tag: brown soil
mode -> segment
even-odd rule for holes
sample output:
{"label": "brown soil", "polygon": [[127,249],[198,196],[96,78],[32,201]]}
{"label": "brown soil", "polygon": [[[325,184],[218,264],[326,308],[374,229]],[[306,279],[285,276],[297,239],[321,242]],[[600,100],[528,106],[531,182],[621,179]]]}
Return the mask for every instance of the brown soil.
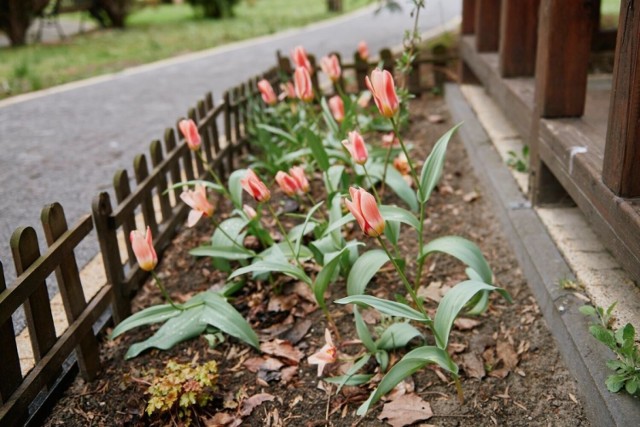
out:
{"label": "brown soil", "polygon": [[[555,343],[530,292],[509,246],[506,242],[474,176],[462,144],[454,138],[449,147],[444,177],[429,203],[427,238],[453,234],[468,237],[480,246],[494,271],[497,284],[507,289],[514,299],[513,305],[494,295],[489,310],[478,318],[479,324],[464,322],[452,332],[450,351],[460,366],[465,400],[460,404],[452,381],[436,369],[420,370],[406,386],[430,404],[434,415],[426,423],[441,426],[589,426],[573,379],[562,361]],[[326,323],[322,313],[305,300],[305,291],[286,278],[277,281],[284,291],[277,295],[268,283],[248,283],[233,303],[250,321],[263,342],[277,337],[290,339],[305,356],[298,363],[290,362],[280,369],[251,372],[245,363],[261,355],[231,338],[211,350],[203,337],[179,344],[169,351],[152,350],[130,361],[123,360],[129,344],[146,339],[156,328],[139,328],[114,341],[105,340],[102,349],[103,372],[90,384],[77,379],[47,419],[46,425],[84,426],[89,425],[167,425],[178,421],[169,417],[145,416],[145,386],[140,381],[151,369],[162,370],[169,359],[185,362],[215,359],[220,366],[216,397],[205,409],[199,409],[195,425],[215,425],[211,420],[216,413],[223,411],[251,426],[388,425],[377,419],[383,404],[378,404],[363,420],[355,415],[355,410],[370,392],[364,387],[345,387],[339,395],[328,393],[316,374],[316,366],[310,366],[305,359],[324,344],[323,335]],[[187,254],[190,248],[208,241],[213,229],[202,221],[199,226],[180,233],[164,256],[158,270],[171,294],[178,300],[224,283],[224,274],[214,271],[207,259],[196,259]],[[425,97],[412,103],[411,127],[405,139],[414,143],[416,158],[423,159],[439,136],[451,127],[448,112],[441,98]],[[435,256],[428,262],[423,284],[451,286],[465,278],[463,266],[451,257]],[[330,308],[344,341],[356,338],[350,306],[331,304]],[[373,295],[393,298],[393,291],[401,291],[397,277],[387,268],[368,288]],[[275,398],[256,407],[250,416],[237,417],[244,398],[266,392]],[[161,301],[159,292],[148,283],[133,302],[135,311]],[[415,235],[410,230],[401,241],[408,251],[416,251]],[[332,284],[329,302],[344,295],[344,282]],[[346,355],[359,351],[360,345],[344,345],[339,349]],[[441,114],[447,121],[435,125],[426,118],[431,114]],[[337,367],[325,370],[325,374],[337,375]],[[392,361],[401,358],[403,351],[391,355]]]}

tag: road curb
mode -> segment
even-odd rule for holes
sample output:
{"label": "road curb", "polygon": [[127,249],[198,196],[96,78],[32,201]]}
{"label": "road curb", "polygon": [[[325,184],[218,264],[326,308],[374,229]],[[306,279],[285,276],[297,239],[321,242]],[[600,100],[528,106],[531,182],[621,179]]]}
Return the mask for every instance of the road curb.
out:
{"label": "road curb", "polygon": [[509,170],[495,150],[490,139],[465,99],[457,85],[447,84],[445,90],[445,98],[454,122],[465,122],[458,132],[468,154],[473,168],[491,203],[522,270],[571,373],[578,382],[587,414],[594,426],[635,426],[640,418],[640,405],[637,399],[623,393],[613,394],[606,389],[605,380],[609,372],[605,362],[614,357],[612,353],[592,337],[588,332],[589,320],[577,310],[585,303],[572,293],[562,289],[559,285],[560,280],[573,278],[573,274],[536,213],[519,189]]}

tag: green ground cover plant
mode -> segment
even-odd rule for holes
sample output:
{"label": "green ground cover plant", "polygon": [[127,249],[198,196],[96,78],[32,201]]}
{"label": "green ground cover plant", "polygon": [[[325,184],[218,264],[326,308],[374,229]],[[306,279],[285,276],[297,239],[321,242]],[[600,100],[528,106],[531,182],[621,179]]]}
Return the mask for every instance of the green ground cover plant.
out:
{"label": "green ground cover plant", "polygon": [[[205,19],[188,5],[163,5],[141,9],[131,14],[127,20],[127,28],[123,30],[107,29],[80,34],[58,44],[37,44],[16,48],[0,48],[0,99],[99,75],[116,72],[130,67],[251,38],[274,33],[284,29],[302,26],[335,16],[335,13],[328,12],[324,1],[312,0],[296,0],[296,7],[291,7],[290,0],[257,0],[240,2],[234,9],[235,16],[224,20]],[[344,12],[349,12],[369,4],[372,0],[344,0]]]}

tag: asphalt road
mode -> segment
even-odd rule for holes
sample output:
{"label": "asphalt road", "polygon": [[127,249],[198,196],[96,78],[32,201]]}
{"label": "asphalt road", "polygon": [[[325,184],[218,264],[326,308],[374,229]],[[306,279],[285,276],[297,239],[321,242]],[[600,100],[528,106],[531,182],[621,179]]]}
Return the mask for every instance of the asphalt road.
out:
{"label": "asphalt road", "polygon": [[[359,40],[366,40],[372,52],[399,44],[405,30],[411,26],[408,6],[403,13],[382,12],[376,15],[369,9],[330,21],[258,39],[140,67],[28,96],[0,102],[0,235],[0,256],[9,284],[15,276],[9,245],[10,234],[19,226],[32,225],[42,235],[39,219],[41,207],[56,200],[63,205],[68,219],[72,222],[90,210],[92,198],[100,191],[109,190],[114,171],[121,168],[130,168],[135,154],[148,151],[149,142],[162,136],[165,127],[171,126],[208,91],[213,91],[216,101],[225,89],[233,86],[274,65],[276,49],[288,53],[294,47],[301,44],[318,58],[331,51],[337,51],[346,57],[351,57]],[[461,13],[461,0],[427,0],[427,9],[421,12],[420,29],[425,31],[440,27]],[[86,244],[76,250],[81,266],[97,253],[97,244]]]}

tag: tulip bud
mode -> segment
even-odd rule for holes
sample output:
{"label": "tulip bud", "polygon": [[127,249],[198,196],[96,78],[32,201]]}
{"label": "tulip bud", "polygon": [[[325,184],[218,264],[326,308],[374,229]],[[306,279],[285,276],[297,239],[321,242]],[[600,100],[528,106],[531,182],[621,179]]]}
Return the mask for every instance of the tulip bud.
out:
{"label": "tulip bud", "polygon": [[256,201],[261,202],[267,202],[270,198],[270,192],[266,186],[255,173],[251,169],[247,169],[245,177],[240,180],[241,185],[243,189],[253,197]]}
{"label": "tulip bud", "polygon": [[396,147],[400,146],[400,144],[399,140],[393,131],[389,133],[382,136],[382,146],[386,148],[389,147]]}
{"label": "tulip bud", "polygon": [[357,101],[358,105],[362,108],[367,108],[371,99],[372,95],[370,91],[363,91],[359,97]]}
{"label": "tulip bud", "polygon": [[194,226],[202,216],[209,217],[213,215],[214,208],[207,198],[205,186],[200,185],[196,185],[194,190],[188,190],[184,191],[180,194],[180,198],[189,206],[193,209],[189,213],[187,224],[188,228]]}
{"label": "tulip bud", "polygon": [[360,41],[357,48],[358,52],[359,55],[361,59],[366,61],[368,59],[369,55],[369,50],[367,45],[365,41]]}
{"label": "tulip bud", "polygon": [[356,219],[364,233],[371,237],[378,237],[384,232],[385,224],[375,200],[374,196],[363,189],[359,188],[350,187],[349,191],[352,200],[345,199],[346,206]]}
{"label": "tulip bud", "polygon": [[136,230],[132,230],[130,234],[130,240],[135,257],[140,268],[145,271],[152,271],[157,264],[158,260],[157,255],[153,246],[151,232],[148,226],[144,235],[141,231]]}
{"label": "tulip bud", "polygon": [[348,140],[343,140],[342,143],[347,149],[351,155],[355,163],[362,165],[364,165],[368,158],[368,152],[363,138],[357,131],[353,131],[348,133]]}
{"label": "tulip bud", "polygon": [[195,151],[199,149],[201,142],[201,138],[196,125],[194,121],[190,119],[184,119],[179,122],[179,128],[185,139],[188,146],[190,150]]}
{"label": "tulip bud", "polygon": [[295,195],[298,190],[298,183],[296,179],[295,179],[285,172],[281,171],[278,171],[275,177],[275,179],[282,191],[286,194],[291,197],[291,196]]}
{"label": "tulip bud", "polygon": [[255,209],[250,206],[246,204],[244,204],[243,207],[243,211],[249,220],[251,220],[257,216]]}
{"label": "tulip bud", "polygon": [[395,169],[403,175],[408,175],[410,172],[410,168],[407,157],[404,153],[401,153],[394,159],[393,164]]}
{"label": "tulip bud", "polygon": [[307,54],[305,50],[302,46],[297,46],[292,52],[292,59],[297,69],[298,68],[304,68],[310,73],[308,74],[313,74],[314,71],[308,58]]}
{"label": "tulip bud", "polygon": [[340,64],[336,55],[332,54],[331,56],[326,56],[321,59],[320,65],[323,72],[335,83],[340,78],[341,74],[341,69]]}
{"label": "tulip bud", "polygon": [[296,94],[294,85],[290,82],[286,82],[288,83],[281,83],[280,86],[281,92],[278,99],[282,100],[286,98],[292,99],[296,98]]}
{"label": "tulip bud", "polygon": [[278,100],[272,86],[267,79],[262,79],[256,84],[261,94],[263,101],[268,105],[272,105],[276,104]]}
{"label": "tulip bud", "polygon": [[329,99],[328,105],[331,111],[332,115],[336,121],[340,123],[344,120],[344,105],[343,101],[341,97],[336,95]]}
{"label": "tulip bud", "polygon": [[304,68],[299,67],[295,70],[294,75],[295,90],[297,97],[305,102],[310,102],[314,97],[313,89],[311,80],[309,72]]}
{"label": "tulip bud", "polygon": [[385,117],[389,118],[393,117],[398,110],[399,106],[399,101],[395,89],[393,77],[387,70],[374,69],[371,74],[371,79],[368,75],[365,81],[368,88],[371,92],[374,98],[374,100],[381,114]]}
{"label": "tulip bud", "polygon": [[299,166],[295,166],[289,170],[289,174],[297,181],[298,185],[298,191],[302,193],[306,193],[309,191],[310,187],[307,177],[303,168]]}

